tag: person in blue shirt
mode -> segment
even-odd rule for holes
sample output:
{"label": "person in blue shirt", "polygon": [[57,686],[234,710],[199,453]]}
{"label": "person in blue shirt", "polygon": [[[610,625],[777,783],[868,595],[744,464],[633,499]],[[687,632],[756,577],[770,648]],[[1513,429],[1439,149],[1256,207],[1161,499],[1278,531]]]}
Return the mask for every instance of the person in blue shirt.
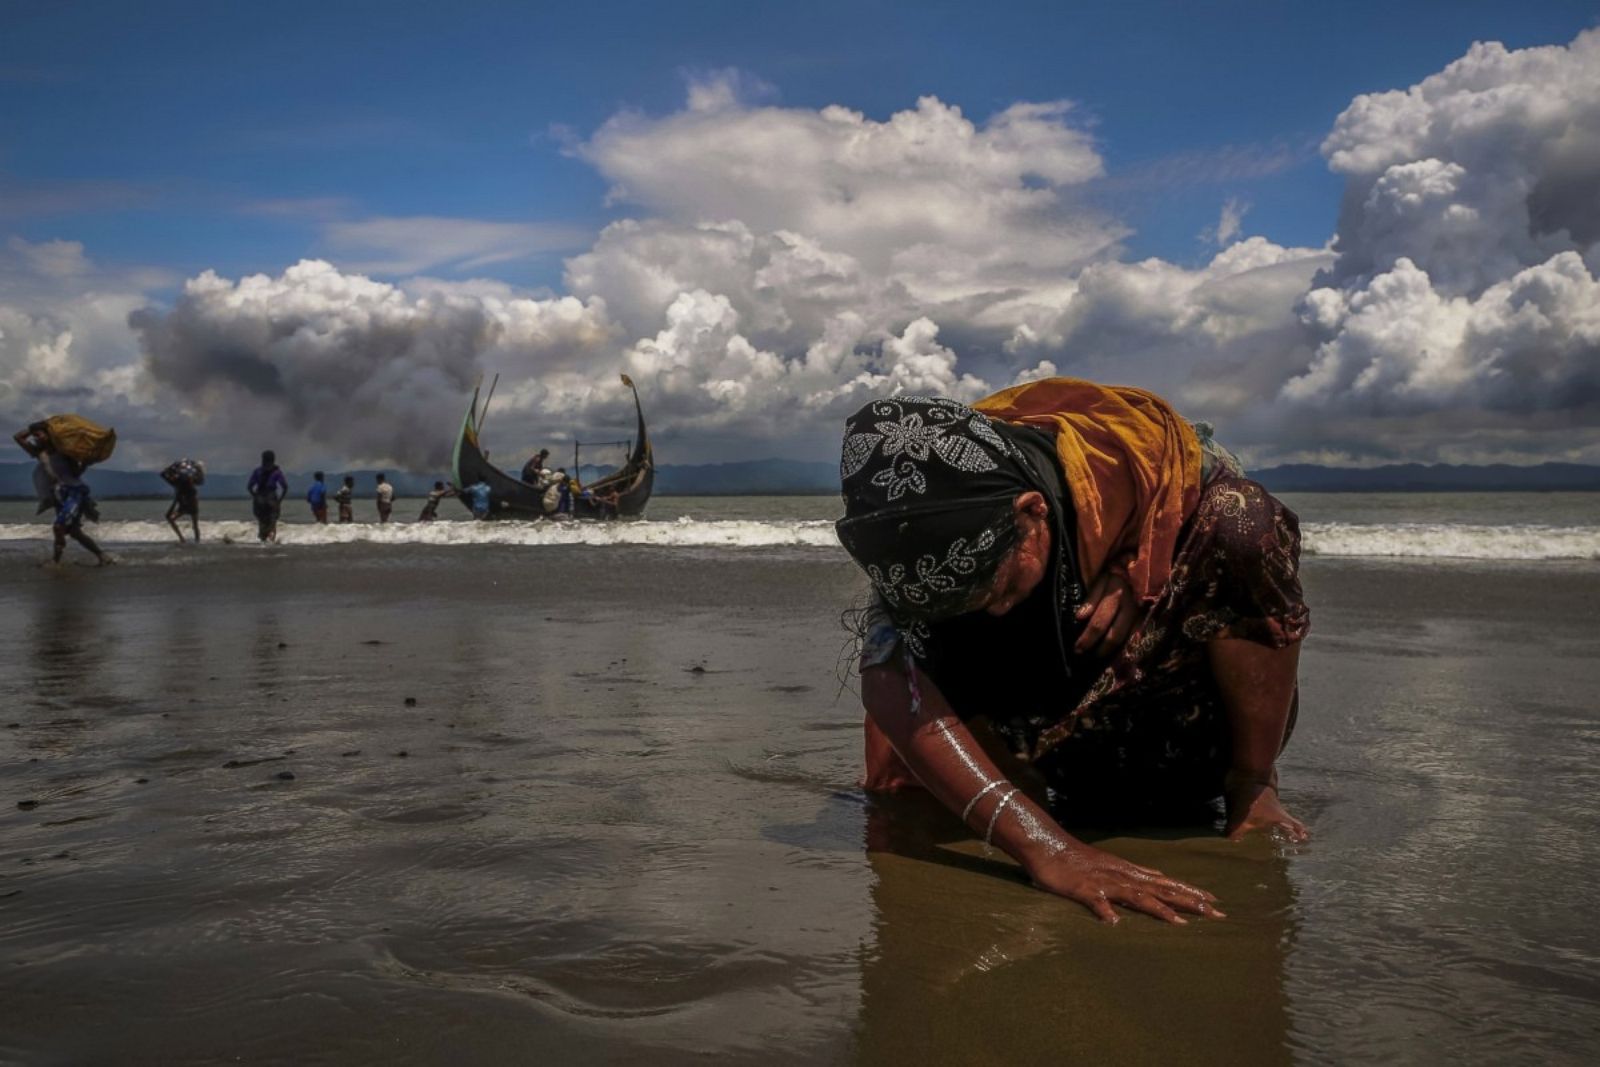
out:
{"label": "person in blue shirt", "polygon": [[253,471],[247,484],[247,490],[252,499],[252,508],[258,523],[258,538],[263,543],[276,540],[276,531],[282,500],[287,496],[288,486],[286,477],[275,461],[275,453],[270,449],[262,453],[262,465]]}
{"label": "person in blue shirt", "polygon": [[462,492],[467,497],[475,519],[484,520],[490,518],[491,508],[491,487],[481,479],[474,484],[465,488]]}
{"label": "person in blue shirt", "polygon": [[327,500],[327,490],[324,472],[316,470],[313,483],[308,490],[306,498],[316,522],[324,524],[328,523]]}

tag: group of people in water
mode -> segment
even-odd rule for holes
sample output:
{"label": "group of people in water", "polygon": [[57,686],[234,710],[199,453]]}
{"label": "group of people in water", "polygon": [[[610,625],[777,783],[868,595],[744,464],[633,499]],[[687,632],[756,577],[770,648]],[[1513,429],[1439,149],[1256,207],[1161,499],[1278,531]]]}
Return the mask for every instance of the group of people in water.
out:
{"label": "group of people in water", "polygon": [[[83,529],[83,520],[98,521],[98,512],[83,475],[89,464],[53,445],[48,420],[40,420],[14,434],[14,440],[39,464],[35,480],[43,509],[55,509],[53,561],[60,562],[67,539],[75,540],[105,565],[113,560]],[[522,468],[523,481],[542,492],[541,500],[546,517],[572,517],[577,499],[585,501],[591,514],[606,518],[617,515],[618,493],[585,489],[563,469],[551,469],[544,465],[550,450],[542,449]],[[164,516],[180,542],[185,542],[184,518],[194,543],[200,542],[199,497],[207,472],[203,461],[186,458],[171,462],[159,475],[175,493]],[[261,543],[275,542],[283,504],[290,492],[288,479],[272,450],[265,450],[246,482]],[[315,523],[328,524],[330,497],[339,523],[355,522],[355,476],[345,475],[340,486],[330,493],[324,471],[316,471],[304,497]],[[440,502],[449,497],[462,497],[477,520],[488,520],[494,513],[492,486],[482,480],[460,488],[435,480],[418,516],[419,523],[437,520]],[[395,488],[384,472],[375,474],[374,500],[379,524],[387,524],[393,515]]]}
{"label": "group of people in water", "polygon": [[[258,526],[258,538],[264,543],[276,540],[282,505],[289,494],[289,482],[271,449],[261,454],[261,464],[250,473],[246,486]],[[190,520],[194,542],[199,542],[199,487],[205,479],[204,463],[183,458],[168,466],[160,475],[175,491],[165,517],[182,543],[185,539],[179,520],[186,515]],[[355,477],[345,474],[341,485],[330,494],[324,471],[315,471],[305,498],[315,523],[329,523],[329,497],[336,507],[337,523],[354,523]],[[375,474],[375,502],[379,525],[389,523],[393,513],[395,488],[382,472]],[[417,521],[431,521],[437,518],[438,503],[446,497],[458,495],[458,491],[436,480]]]}
{"label": "group of people in water", "polygon": [[573,515],[576,500],[587,499],[603,509],[608,503],[614,510],[615,494],[608,501],[603,495],[584,490],[576,477],[571,477],[565,468],[552,468],[547,465],[550,449],[541,449],[524,464],[520,473],[520,480],[540,492],[540,504],[546,516],[561,517]]}
{"label": "group of people in water", "polygon": [[616,516],[620,494],[617,490],[599,491],[581,486],[578,478],[571,476],[565,468],[550,468],[547,464],[550,449],[542,448],[524,464],[520,473],[520,481],[540,492],[540,503],[545,515],[552,518],[570,517],[576,512],[579,500],[587,505],[587,509],[599,517],[608,518]]}

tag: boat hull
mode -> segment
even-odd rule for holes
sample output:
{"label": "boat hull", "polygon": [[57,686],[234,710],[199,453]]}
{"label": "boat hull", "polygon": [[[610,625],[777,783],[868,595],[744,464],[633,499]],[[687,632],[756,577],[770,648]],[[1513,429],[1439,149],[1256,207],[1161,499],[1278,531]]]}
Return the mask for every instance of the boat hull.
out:
{"label": "boat hull", "polygon": [[[476,392],[456,444],[454,459],[454,485],[459,490],[482,481],[490,487],[490,517],[526,520],[547,518],[543,505],[544,491],[517,478],[496,467],[484,452],[478,434],[479,413]],[[638,435],[628,459],[621,468],[585,487],[598,497],[616,495],[615,505],[611,506],[594,499],[579,497],[573,500],[573,516],[582,520],[641,516],[653,491],[654,472],[653,455],[637,394],[634,389]],[[470,509],[470,504],[464,495],[461,502]]]}

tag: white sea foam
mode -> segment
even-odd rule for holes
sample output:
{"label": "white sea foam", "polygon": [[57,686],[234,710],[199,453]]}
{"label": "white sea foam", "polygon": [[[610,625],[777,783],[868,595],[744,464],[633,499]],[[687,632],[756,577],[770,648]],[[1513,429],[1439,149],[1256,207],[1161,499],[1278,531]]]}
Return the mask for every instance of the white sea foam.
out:
{"label": "white sea foam", "polygon": [[[830,521],[681,520],[671,521],[580,522],[576,521],[523,522],[519,521],[403,523],[379,524],[366,523],[334,524],[284,523],[279,526],[278,541],[283,546],[322,546],[357,543],[456,546],[491,545],[638,545],[728,547],[794,546],[839,547]],[[94,537],[109,544],[140,544],[176,542],[171,529],[163,522],[122,521],[87,527]],[[257,541],[256,524],[251,521],[204,522],[201,533],[209,541],[229,540],[254,546]],[[49,527],[42,524],[0,524],[0,540],[49,539]]]}
{"label": "white sea foam", "polygon": [[1532,525],[1306,523],[1302,526],[1304,554],[1328,557],[1399,557],[1486,560],[1600,560],[1600,528]]}
{"label": "white sea foam", "polygon": [[[700,520],[683,517],[675,521],[575,522],[459,522],[322,525],[291,523],[280,526],[280,543],[288,548],[345,544],[466,546],[633,545],[740,548],[785,546],[838,549],[838,543],[830,521]],[[1385,557],[1487,560],[1600,560],[1600,526],[1566,527],[1527,525],[1305,523],[1303,528],[1305,555],[1327,557]],[[174,540],[170,529],[162,522],[110,522],[91,528],[93,535],[109,544],[157,544]],[[256,544],[253,521],[207,522],[203,529],[207,540]],[[49,527],[41,524],[0,524],[0,541],[48,540]]]}

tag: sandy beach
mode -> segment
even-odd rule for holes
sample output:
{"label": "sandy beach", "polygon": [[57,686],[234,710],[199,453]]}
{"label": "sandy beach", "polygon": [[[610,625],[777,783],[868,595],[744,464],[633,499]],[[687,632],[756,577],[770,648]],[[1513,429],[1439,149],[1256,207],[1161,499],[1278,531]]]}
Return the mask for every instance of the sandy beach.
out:
{"label": "sandy beach", "polygon": [[0,640],[9,651],[0,758],[0,1058],[7,1063],[952,1063],[1587,1062],[1600,1045],[1600,937],[1594,932],[1600,815],[1600,577],[1591,563],[1485,564],[1308,560],[1304,576],[1316,623],[1304,656],[1301,724],[1283,765],[1285,799],[1316,836],[1289,854],[1263,841],[1231,846],[1204,827],[1122,834],[1104,845],[1217,892],[1232,917],[1176,930],[1136,918],[1104,928],[1079,907],[1035,891],[921,797],[871,802],[858,790],[860,709],[840,675],[848,644],[838,616],[862,586],[837,550],[361,545],[256,550],[217,545],[186,553],[129,551],[120,568],[41,570],[19,549],[0,556]]}

